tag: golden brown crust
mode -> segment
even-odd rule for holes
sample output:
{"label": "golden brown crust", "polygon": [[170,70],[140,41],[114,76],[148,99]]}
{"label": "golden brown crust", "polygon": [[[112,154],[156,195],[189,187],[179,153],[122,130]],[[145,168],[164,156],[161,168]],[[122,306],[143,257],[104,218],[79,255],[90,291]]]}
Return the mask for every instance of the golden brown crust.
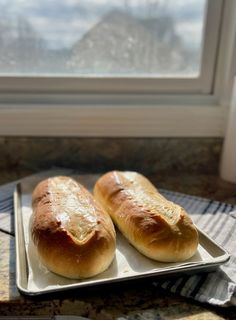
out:
{"label": "golden brown crust", "polygon": [[115,232],[113,224],[109,216],[95,200],[91,194],[80,184],[74,180],[68,177],[53,177],[45,180],[38,184],[35,189],[32,196],[33,218],[31,227],[32,239],[38,250],[39,255],[44,265],[50,270],[60,275],[70,278],[85,278],[93,276],[106,270],[112,261],[115,253]]}
{"label": "golden brown crust", "polygon": [[190,218],[183,208],[164,198],[151,183],[150,181],[143,176],[135,172],[126,172],[112,171],[102,176],[95,185],[94,192],[95,198],[100,202],[104,209],[108,212],[119,229],[123,234],[140,252],[149,257],[156,260],[166,262],[184,261],[193,256],[197,250],[198,242],[198,233]]}

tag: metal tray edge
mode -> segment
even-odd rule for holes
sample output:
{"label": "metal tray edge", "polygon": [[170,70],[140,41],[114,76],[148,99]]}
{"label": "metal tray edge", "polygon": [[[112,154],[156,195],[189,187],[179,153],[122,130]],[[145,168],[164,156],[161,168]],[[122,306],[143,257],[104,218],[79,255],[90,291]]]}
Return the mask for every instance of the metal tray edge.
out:
{"label": "metal tray edge", "polygon": [[15,188],[13,196],[14,202],[14,222],[15,238],[15,242],[16,264],[16,283],[17,287],[21,292],[28,293],[28,290],[24,288],[24,286],[22,282],[24,282],[26,288],[28,279],[27,272],[28,268],[27,261],[25,246],[23,227],[22,221],[21,206],[21,188],[20,183],[18,183]]}

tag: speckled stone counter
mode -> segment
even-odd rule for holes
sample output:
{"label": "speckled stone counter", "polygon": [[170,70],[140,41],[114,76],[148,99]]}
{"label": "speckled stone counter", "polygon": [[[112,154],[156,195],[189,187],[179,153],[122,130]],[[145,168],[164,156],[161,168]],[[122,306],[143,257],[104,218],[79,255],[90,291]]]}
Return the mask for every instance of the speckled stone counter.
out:
{"label": "speckled stone counter", "polygon": [[219,138],[126,138],[66,138],[0,137],[0,185],[42,170],[46,170],[55,167],[75,168],[81,172],[86,172],[90,173],[103,172],[114,169],[127,170],[136,170],[146,175],[153,180],[158,187],[211,198],[217,200],[235,203],[236,199],[236,194],[235,185],[222,181],[219,177],[219,166],[223,140]]}
{"label": "speckled stone counter", "polygon": [[20,173],[21,169],[34,171],[43,170],[53,166],[68,167],[79,169],[80,171],[101,172],[115,168],[120,169],[125,169],[138,170],[148,174],[163,172],[193,173],[214,174],[218,171],[218,166],[222,145],[222,139],[206,138],[208,139],[192,138],[179,139],[175,138],[164,138],[160,139],[150,138],[81,138],[8,138],[0,137],[0,170],[14,171]]}
{"label": "speckled stone counter", "polygon": [[[158,187],[236,204],[236,185],[221,180],[218,175],[218,170],[222,141],[218,139],[189,139],[185,140],[171,139],[130,139],[125,140],[117,139],[64,139],[0,138],[1,153],[0,158],[0,184],[6,183],[39,171],[56,167],[73,167],[84,172],[103,172],[114,168],[138,170],[145,173]],[[37,298],[31,298],[21,295],[18,291],[15,284],[15,249],[14,236],[6,232],[0,231],[0,315],[43,315],[68,314],[79,315],[93,319],[211,319],[236,319],[236,307],[220,308],[198,303],[156,288],[149,279],[92,288],[88,288]]]}

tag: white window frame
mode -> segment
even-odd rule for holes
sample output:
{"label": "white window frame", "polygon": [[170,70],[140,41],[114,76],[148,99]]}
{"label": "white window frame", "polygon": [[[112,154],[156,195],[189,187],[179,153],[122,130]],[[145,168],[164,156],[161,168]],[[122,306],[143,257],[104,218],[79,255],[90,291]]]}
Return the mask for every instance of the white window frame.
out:
{"label": "white window frame", "polygon": [[[110,137],[169,137],[173,136],[178,137],[220,137],[224,136],[227,111],[227,100],[229,96],[231,83],[235,70],[233,55],[235,51],[235,16],[236,0],[209,0],[209,7],[211,14],[207,19],[206,34],[216,35],[205,41],[208,47],[204,52],[202,68],[204,77],[197,79],[133,79],[127,82],[123,79],[115,78],[112,83],[111,79],[74,78],[74,79],[46,77],[1,77],[0,82],[0,136],[55,136]],[[211,33],[216,17],[220,18],[223,9],[220,43],[217,39],[217,30]],[[216,74],[213,82],[210,76],[214,70]],[[219,52],[216,66],[214,55]],[[160,90],[158,95],[156,88]]]}

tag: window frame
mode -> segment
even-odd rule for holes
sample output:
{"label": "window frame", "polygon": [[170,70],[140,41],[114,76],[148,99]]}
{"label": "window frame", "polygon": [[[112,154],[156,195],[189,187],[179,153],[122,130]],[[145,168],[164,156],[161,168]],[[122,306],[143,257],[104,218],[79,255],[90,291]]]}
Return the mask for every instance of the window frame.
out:
{"label": "window frame", "polygon": [[[167,85],[162,88],[162,95],[152,90],[145,92],[131,89],[113,91],[106,87],[103,81],[99,82],[105,91],[105,93],[98,90],[91,93],[88,84],[94,79],[81,79],[84,86],[80,83],[80,93],[77,92],[70,82],[63,78],[59,79],[61,87],[53,81],[49,87],[44,78],[38,79],[39,91],[32,85],[31,78],[22,79],[22,77],[13,79],[5,77],[5,84],[0,95],[0,135],[7,136],[67,136],[90,137],[211,137],[224,137],[227,115],[227,110],[232,80],[236,70],[233,56],[236,52],[235,30],[235,16],[236,2],[232,0],[210,0],[208,4],[217,3],[223,5],[223,18],[221,26],[220,41],[214,45],[217,61],[211,65],[215,76],[207,90],[197,90],[193,92],[187,90],[183,93],[175,88],[175,92],[171,94]],[[211,58],[211,50],[207,55],[206,64]],[[209,79],[201,79],[201,83],[207,83]],[[229,38],[227,34],[233,34]],[[210,20],[215,19],[212,15]],[[209,20],[208,25],[212,26]],[[114,79],[121,82],[121,79]],[[45,88],[41,87],[43,83]]]}

